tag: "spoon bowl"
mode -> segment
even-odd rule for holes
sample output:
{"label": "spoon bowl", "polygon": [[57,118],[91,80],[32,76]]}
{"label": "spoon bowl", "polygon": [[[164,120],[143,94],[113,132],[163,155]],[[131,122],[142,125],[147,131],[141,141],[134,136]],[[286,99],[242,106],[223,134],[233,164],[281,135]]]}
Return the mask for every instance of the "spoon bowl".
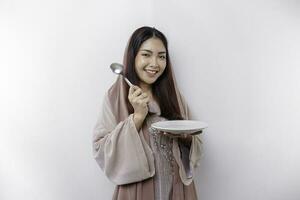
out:
{"label": "spoon bowl", "polygon": [[122,65],[118,63],[112,63],[110,66],[111,69],[114,73],[123,75],[123,65]]}
{"label": "spoon bowl", "polygon": [[122,65],[118,63],[112,63],[110,66],[111,69],[113,73],[117,74],[122,76],[130,87],[133,85],[128,79],[124,76],[123,71],[124,68],[123,65]]}

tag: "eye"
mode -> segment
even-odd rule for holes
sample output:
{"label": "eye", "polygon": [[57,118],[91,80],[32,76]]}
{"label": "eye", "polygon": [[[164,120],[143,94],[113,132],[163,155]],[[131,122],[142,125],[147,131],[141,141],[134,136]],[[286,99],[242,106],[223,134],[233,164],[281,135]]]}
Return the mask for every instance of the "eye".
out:
{"label": "eye", "polygon": [[150,55],[151,54],[144,53],[140,54],[145,57],[149,57]]}
{"label": "eye", "polygon": [[162,55],[163,56],[159,56],[160,59],[166,59],[166,56]]}

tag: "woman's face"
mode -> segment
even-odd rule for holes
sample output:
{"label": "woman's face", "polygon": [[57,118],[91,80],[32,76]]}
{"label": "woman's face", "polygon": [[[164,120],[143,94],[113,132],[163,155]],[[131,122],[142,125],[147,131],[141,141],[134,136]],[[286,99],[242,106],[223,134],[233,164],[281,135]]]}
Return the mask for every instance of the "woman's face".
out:
{"label": "woman's face", "polygon": [[149,85],[154,83],[161,75],[166,67],[166,49],[164,45],[160,39],[156,38],[151,38],[143,42],[135,58],[135,70],[140,80],[144,83],[149,84]]}

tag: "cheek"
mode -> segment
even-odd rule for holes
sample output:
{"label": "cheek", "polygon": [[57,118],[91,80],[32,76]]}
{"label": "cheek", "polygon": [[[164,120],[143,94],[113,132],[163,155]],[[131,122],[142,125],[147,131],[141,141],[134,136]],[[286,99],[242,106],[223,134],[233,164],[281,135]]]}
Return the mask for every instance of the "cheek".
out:
{"label": "cheek", "polygon": [[137,74],[140,79],[143,77],[144,69],[144,64],[143,63],[139,61],[139,63],[138,61],[135,65],[135,69]]}
{"label": "cheek", "polygon": [[137,69],[138,67],[138,70],[142,70],[144,66],[147,62],[146,59],[139,57],[138,56],[136,60],[135,61],[135,65]]}
{"label": "cheek", "polygon": [[159,78],[164,72],[166,68],[167,67],[162,67],[161,66],[160,71],[158,75]]}
{"label": "cheek", "polygon": [[140,66],[142,66],[146,64],[147,64],[147,59],[143,58],[142,58],[138,60],[140,61],[139,62]]}
{"label": "cheek", "polygon": [[165,69],[167,61],[165,60],[160,60],[159,63],[161,67],[162,65]]}
{"label": "cheek", "polygon": [[136,56],[135,63],[135,70],[138,71],[140,70],[141,63],[141,59],[137,57]]}
{"label": "cheek", "polygon": [[166,62],[165,62],[160,66],[164,66],[160,69],[163,71],[165,70],[166,66]]}
{"label": "cheek", "polygon": [[143,70],[143,64],[141,63],[137,63],[136,66],[136,68],[135,68],[138,73],[141,73]]}

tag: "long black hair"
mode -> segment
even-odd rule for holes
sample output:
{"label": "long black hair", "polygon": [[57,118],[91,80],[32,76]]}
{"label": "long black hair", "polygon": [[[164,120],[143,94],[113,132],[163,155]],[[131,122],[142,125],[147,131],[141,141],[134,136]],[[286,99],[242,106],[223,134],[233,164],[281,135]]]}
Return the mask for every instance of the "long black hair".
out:
{"label": "long black hair", "polygon": [[[124,56],[125,75],[134,85],[139,85],[140,80],[135,70],[135,58],[143,42],[151,38],[156,38],[161,40],[164,45],[166,49],[166,67],[164,71],[160,77],[152,84],[152,91],[157,100],[161,110],[161,116],[167,119],[171,120],[180,119],[184,119],[181,115],[177,97],[175,89],[171,66],[168,49],[168,43],[166,38],[163,33],[156,29],[151,27],[144,26],[134,31],[129,40]],[[133,109],[127,98],[127,105],[129,112],[133,112]]]}

